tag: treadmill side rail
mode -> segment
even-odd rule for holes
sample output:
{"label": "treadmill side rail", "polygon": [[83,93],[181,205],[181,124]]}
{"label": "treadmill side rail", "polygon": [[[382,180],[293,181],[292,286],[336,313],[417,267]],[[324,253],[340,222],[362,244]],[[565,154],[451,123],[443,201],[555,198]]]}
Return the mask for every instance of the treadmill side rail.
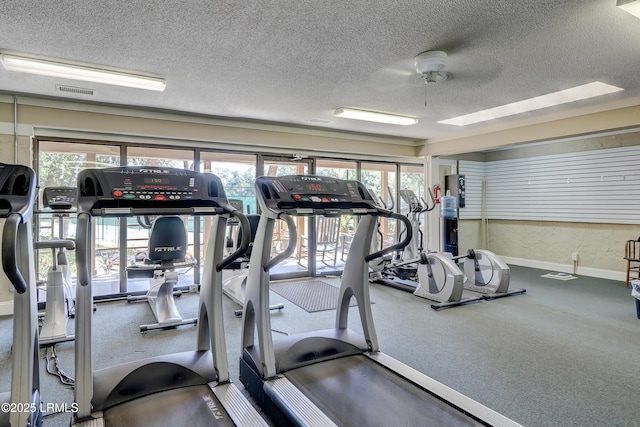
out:
{"label": "treadmill side rail", "polygon": [[412,382],[457,407],[476,418],[489,425],[496,427],[523,427],[523,426],[457,391],[437,381],[401,362],[381,352],[367,355],[369,358],[404,377],[409,378]]}
{"label": "treadmill side rail", "polygon": [[242,393],[233,383],[223,383],[211,388],[212,390],[236,425],[243,426],[267,427],[268,425]]}
{"label": "treadmill side rail", "polygon": [[[337,427],[337,425],[323,412],[316,406],[294,385],[286,377],[277,377],[265,382],[263,387],[266,395],[284,412],[288,413],[295,420],[297,425],[320,427]],[[286,401],[286,406],[281,403]]]}
{"label": "treadmill side rail", "polygon": [[73,427],[103,427],[105,426],[104,421],[104,417],[103,419],[102,414],[101,412],[97,414],[96,413],[96,418],[81,421],[71,425]]}

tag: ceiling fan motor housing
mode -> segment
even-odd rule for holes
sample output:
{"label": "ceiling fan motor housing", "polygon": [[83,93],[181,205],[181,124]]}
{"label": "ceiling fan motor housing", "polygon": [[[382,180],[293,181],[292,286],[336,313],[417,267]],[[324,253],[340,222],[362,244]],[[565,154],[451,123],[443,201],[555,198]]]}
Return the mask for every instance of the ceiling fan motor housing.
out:
{"label": "ceiling fan motor housing", "polygon": [[439,82],[448,78],[448,74],[443,71],[446,64],[447,54],[442,51],[428,51],[422,53],[415,57],[415,71],[422,76],[422,78],[426,84],[434,84]]}

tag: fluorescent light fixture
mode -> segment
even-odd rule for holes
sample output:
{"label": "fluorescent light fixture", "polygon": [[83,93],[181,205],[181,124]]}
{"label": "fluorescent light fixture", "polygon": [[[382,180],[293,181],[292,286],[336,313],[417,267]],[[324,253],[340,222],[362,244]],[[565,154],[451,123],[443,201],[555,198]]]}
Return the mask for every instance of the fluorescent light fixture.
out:
{"label": "fluorescent light fixture", "polygon": [[617,2],[617,6],[638,18],[640,18],[640,0],[618,0]]}
{"label": "fluorescent light fixture", "polygon": [[438,121],[438,123],[463,126],[514,115],[590,98],[612,93],[624,90],[618,87],[599,82],[593,82],[587,84],[512,103],[464,115],[445,120]]}
{"label": "fluorescent light fixture", "polygon": [[412,125],[418,123],[418,119],[414,117],[378,112],[356,109],[342,107],[335,110],[333,114],[338,117],[377,122],[381,123],[401,125]]}
{"label": "fluorescent light fixture", "polygon": [[7,54],[0,54],[0,61],[6,70],[56,77],[130,87],[158,91],[163,91],[166,85],[165,80],[161,78],[151,77],[123,72],[107,70],[89,66],[83,66],[63,63],[49,60],[35,59]]}

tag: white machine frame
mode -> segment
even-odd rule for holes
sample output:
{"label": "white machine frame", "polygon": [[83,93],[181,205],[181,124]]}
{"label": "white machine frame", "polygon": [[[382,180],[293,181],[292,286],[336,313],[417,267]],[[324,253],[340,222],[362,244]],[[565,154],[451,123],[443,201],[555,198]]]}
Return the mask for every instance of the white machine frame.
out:
{"label": "white machine frame", "polygon": [[2,267],[13,288],[13,315],[11,380],[10,391],[0,393],[0,398],[3,408],[13,409],[0,411],[0,427],[40,427],[42,422],[40,387],[36,277],[33,253],[33,233],[32,229],[33,203],[36,193],[36,175],[33,169],[22,165],[0,164],[0,186],[6,191],[0,197],[7,209],[0,209],[0,218],[4,219],[2,234]]}
{"label": "white machine frame", "polygon": [[46,346],[62,342],[71,341],[75,339],[75,335],[67,333],[67,326],[69,318],[69,306],[73,304],[71,294],[69,281],[69,266],[59,262],[59,256],[66,258],[66,255],[62,251],[75,249],[75,241],[63,239],[59,240],[39,241],[34,243],[34,249],[51,249],[53,263],[47,272],[46,287],[46,303],[43,322],[39,334],[39,342],[40,346]]}
{"label": "white machine frame", "polygon": [[[168,414],[180,413],[186,406],[207,414],[207,421],[226,419],[238,426],[248,425],[266,427],[266,423],[236,386],[230,381],[222,311],[221,270],[248,248],[248,238],[234,254],[224,259],[224,237],[227,219],[233,215],[246,222],[244,216],[228,205],[220,179],[212,174],[201,174],[190,170],[150,167],[91,169],[81,171],[78,177],[79,188],[76,262],[78,266],[75,363],[76,381],[74,396],[78,411],[73,414],[72,425],[88,427],[103,426],[107,423],[105,414],[114,410],[130,411],[135,414],[126,425],[137,425],[136,420],[145,417],[141,424],[155,426],[176,425],[175,421],[150,413],[149,406]],[[92,292],[90,266],[92,231],[92,221],[95,216],[123,217],[142,214],[211,216],[212,220],[198,302],[198,330],[195,350],[142,359],[94,371],[92,359],[92,323],[91,312]],[[123,190],[136,194],[137,184],[132,184],[134,177],[140,181],[146,173],[183,183],[170,185],[180,188],[189,185],[185,202],[165,202],[147,205],[148,197],[116,201],[116,185],[121,196]],[[194,387],[198,392],[187,401],[172,400],[173,393],[187,392]],[[167,185],[154,190],[158,195],[166,192]],[[95,188],[105,188],[108,192],[104,198]],[[213,398],[219,401],[228,417],[224,415]],[[204,388],[208,388],[207,395],[199,392]],[[190,420],[186,418],[181,422],[187,424]]]}

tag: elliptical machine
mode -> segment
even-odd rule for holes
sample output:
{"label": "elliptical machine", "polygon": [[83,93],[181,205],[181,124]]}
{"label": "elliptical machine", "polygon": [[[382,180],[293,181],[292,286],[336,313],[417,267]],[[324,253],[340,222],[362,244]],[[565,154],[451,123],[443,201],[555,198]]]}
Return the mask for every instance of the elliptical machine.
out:
{"label": "elliptical machine", "polygon": [[527,289],[509,289],[510,279],[510,269],[506,263],[494,253],[490,251],[482,249],[477,249],[473,252],[473,256],[467,256],[464,261],[463,267],[465,276],[464,288],[471,291],[481,293],[484,299],[493,299],[513,295],[525,293]]}
{"label": "elliptical machine", "polygon": [[[485,299],[491,299],[526,292],[521,289],[508,291],[509,281],[509,268],[498,256],[488,250],[469,250],[465,255],[454,256],[450,253],[443,253],[423,251],[421,247],[421,234],[414,231],[412,241],[401,257],[405,260],[387,262],[380,268],[380,263],[370,263],[374,268],[370,276],[371,281],[413,293],[414,295],[437,302],[430,307],[435,310],[460,305]],[[410,207],[408,217],[414,229],[419,229],[419,214],[433,210],[436,204],[433,195],[429,190],[433,205],[425,208],[420,202],[412,190],[403,190],[400,194]],[[479,294],[463,296],[464,288]],[[458,267],[458,262],[464,258],[464,272]],[[418,253],[415,258],[409,258],[408,254]]]}
{"label": "elliptical machine", "polygon": [[50,249],[52,257],[52,267],[47,271],[45,313],[39,335],[40,339],[40,346],[46,346],[62,342],[71,341],[75,339],[74,335],[67,333],[67,327],[68,319],[73,316],[73,294],[71,288],[71,276],[67,251],[75,249],[75,241],[68,239],[64,239],[64,219],[74,212],[76,205],[76,197],[77,189],[73,187],[47,187],[43,189],[42,199],[43,207],[51,211],[41,211],[37,213],[51,213],[54,218],[58,218],[58,238],[34,242],[34,250]]}
{"label": "elliptical machine", "polygon": [[402,199],[409,207],[407,216],[412,228],[410,242],[401,253],[396,253],[394,257],[380,262],[373,260],[370,264],[373,270],[369,277],[372,282],[382,284],[413,293],[418,296],[438,301],[443,298],[444,290],[452,289],[452,295],[443,299],[447,301],[461,294],[463,275],[457,266],[447,256],[432,252],[424,253],[422,246],[423,237],[420,228],[420,215],[433,210],[436,206],[433,194],[429,192],[432,202],[431,206],[425,201],[418,198],[414,191],[406,189],[399,192]]}
{"label": "elliptical machine", "polygon": [[[510,276],[510,270],[506,263],[493,252],[483,249],[469,249],[466,255],[458,256],[457,222],[457,198],[448,194],[441,198],[441,210],[443,234],[443,245],[447,253],[452,252],[451,258],[457,262],[464,258],[463,267],[465,277],[463,287],[467,290],[480,294],[482,299],[494,299],[526,292],[525,288],[509,290]],[[456,192],[464,192],[464,179],[461,175],[446,176],[450,181],[454,181],[456,185],[454,185]]]}
{"label": "elliptical machine", "polygon": [[[408,206],[408,211],[406,215],[412,226],[412,228],[409,245],[401,251],[396,252],[382,261],[374,262],[371,266],[375,273],[374,278],[378,280],[386,279],[385,284],[403,290],[413,292],[416,286],[410,281],[416,277],[416,263],[420,254],[423,250],[423,235],[420,225],[420,216],[426,212],[432,211],[435,207],[435,202],[433,196],[430,192],[433,206],[429,206],[427,202],[418,198],[413,190],[404,189],[399,191],[400,197]],[[377,197],[373,196],[377,204],[382,207],[393,211],[396,204],[392,195],[390,206],[386,207],[384,203]],[[399,234],[399,239],[402,239],[407,231],[405,227]],[[389,187],[389,194],[393,194],[391,187]],[[378,232],[373,240],[377,241]]]}

